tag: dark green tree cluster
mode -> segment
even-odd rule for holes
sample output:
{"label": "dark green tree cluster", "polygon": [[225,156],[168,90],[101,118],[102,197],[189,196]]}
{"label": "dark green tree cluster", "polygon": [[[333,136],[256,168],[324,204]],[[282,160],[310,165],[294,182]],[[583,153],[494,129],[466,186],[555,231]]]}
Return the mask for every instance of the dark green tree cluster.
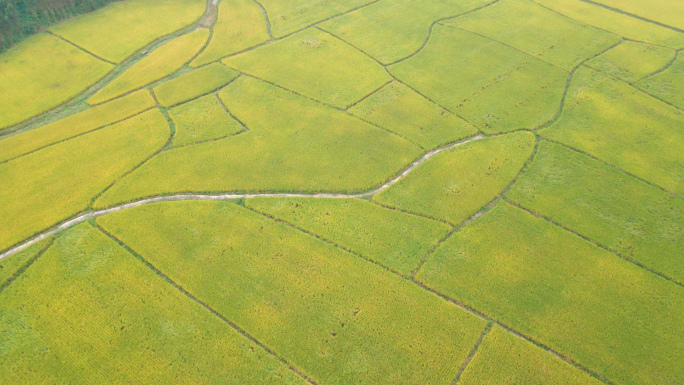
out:
{"label": "dark green tree cluster", "polygon": [[46,27],[58,22],[84,13],[90,12],[116,0],[0,0],[0,53],[30,35]]}

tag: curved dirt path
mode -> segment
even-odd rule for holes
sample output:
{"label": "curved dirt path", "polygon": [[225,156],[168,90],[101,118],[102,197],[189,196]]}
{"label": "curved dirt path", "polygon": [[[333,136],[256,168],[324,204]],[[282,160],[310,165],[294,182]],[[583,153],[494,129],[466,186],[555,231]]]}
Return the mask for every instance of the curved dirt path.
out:
{"label": "curved dirt path", "polygon": [[144,199],[106,209],[84,213],[62,223],[0,254],[0,260],[19,252],[40,241],[61,231],[88,220],[119,211],[152,203],[173,201],[194,200],[208,201],[229,200],[244,198],[267,197],[298,198],[328,198],[337,199],[360,198],[372,196],[390,187],[405,177],[421,164],[436,155],[467,143],[483,139],[484,135],[477,135],[461,141],[433,150],[411,164],[400,174],[376,189],[367,192],[356,194],[318,193],[314,194],[296,193],[260,193],[238,194],[179,194],[167,196],[159,196]]}

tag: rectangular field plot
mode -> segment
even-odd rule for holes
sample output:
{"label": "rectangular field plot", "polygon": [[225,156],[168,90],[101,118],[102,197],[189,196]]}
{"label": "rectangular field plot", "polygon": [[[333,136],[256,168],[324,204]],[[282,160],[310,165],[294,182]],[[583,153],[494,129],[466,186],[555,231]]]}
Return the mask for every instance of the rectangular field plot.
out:
{"label": "rectangular field plot", "polygon": [[570,70],[585,60],[619,42],[621,37],[574,21],[542,7],[528,0],[502,0],[487,8],[455,19],[444,21],[443,24],[464,29],[509,45],[554,65]]}
{"label": "rectangular field plot", "polygon": [[628,84],[588,68],[581,68],[576,73],[568,92],[564,109],[558,121],[549,127],[539,132],[541,136],[563,143],[578,150],[585,152],[672,192],[684,195],[684,113],[641,92]]}
{"label": "rectangular field plot", "polygon": [[426,99],[401,83],[394,81],[348,110],[351,114],[389,130],[426,149],[432,149],[476,134],[477,130],[474,126]]}
{"label": "rectangular field plot", "polygon": [[169,75],[183,66],[201,49],[209,36],[209,30],[201,29],[174,39],[153,51],[147,56],[129,68],[122,74],[87,100],[89,104],[93,105],[101,103],[148,85]]}
{"label": "rectangular field plot", "polygon": [[44,126],[0,140],[0,162],[6,161],[31,152],[41,148],[76,136],[115,122],[122,120],[151,108],[156,104],[148,90],[141,90],[124,97],[70,116]]}
{"label": "rectangular field plot", "polygon": [[684,110],[684,54],[679,51],[675,60],[664,71],[644,79],[636,84],[636,86],[658,97],[667,102],[677,106]]}
{"label": "rectangular field plot", "polygon": [[614,33],[625,38],[652,44],[665,46],[676,49],[684,48],[684,34],[623,14],[606,9],[586,2],[574,0],[532,0],[549,9],[588,25]]}
{"label": "rectangular field plot", "polygon": [[419,50],[427,38],[434,22],[447,17],[456,16],[493,2],[493,0],[463,0],[459,1],[439,0],[432,0],[428,2],[411,0],[380,0],[361,9],[330,20],[320,24],[321,28],[337,36],[368,54],[384,64],[389,64],[405,58]]}
{"label": "rectangular field plot", "polygon": [[542,141],[538,153],[528,169],[507,195],[508,198],[523,206],[541,214],[613,250],[679,282],[684,284],[684,261],[681,254],[684,249],[684,200],[673,196],[588,157],[556,144]]}
{"label": "rectangular field plot", "polygon": [[169,114],[176,126],[176,131],[173,140],[173,146],[182,146],[212,140],[223,138],[241,131],[245,128],[232,117],[228,114],[221,104],[217,96],[213,95],[209,95],[181,105],[169,110]]}
{"label": "rectangular field plot", "polygon": [[212,28],[213,32],[209,45],[189,64],[194,67],[198,67],[265,42],[269,40],[266,16],[255,0],[224,0],[219,3],[217,20]]}
{"label": "rectangular field plot", "polygon": [[218,94],[231,113],[250,130],[230,138],[169,150],[161,153],[114,186],[95,202],[96,207],[108,207],[115,204],[155,195],[166,195],[191,191],[208,192],[352,192],[370,191],[388,181],[421,155],[422,151],[419,147],[393,134],[364,122],[343,112],[323,105],[248,76],[241,76]]}
{"label": "rectangular field plot", "polygon": [[206,0],[128,0],[114,2],[103,8],[51,27],[51,31],[109,61],[120,63],[137,51],[153,41],[167,35],[193,23],[201,17],[206,8]]}
{"label": "rectangular field plot", "polygon": [[340,108],[346,108],[392,80],[382,66],[332,35],[316,29],[312,29],[298,33],[287,38],[251,51],[222,60],[225,65],[256,77],[276,84],[285,88],[321,102]]}
{"label": "rectangular field plot", "polygon": [[117,179],[162,147],[170,137],[168,123],[158,110],[153,110],[108,127],[35,152],[0,165],[0,180],[4,181],[0,194],[0,251],[5,249],[86,209],[94,197]]}
{"label": "rectangular field plot", "polygon": [[74,97],[102,78],[115,67],[111,64],[103,62],[55,36],[44,33],[40,33],[29,38],[0,55],[0,130],[52,109]]}
{"label": "rectangular field plot", "polygon": [[557,384],[578,385],[599,385],[603,383],[570,364],[527,341],[495,325],[491,331],[483,340],[472,360],[466,368],[456,385],[524,384],[529,385]]}
{"label": "rectangular field plot", "polygon": [[287,199],[265,198],[257,198],[246,200],[246,206],[252,209],[287,222],[379,263],[408,276],[418,265],[428,251],[451,230],[450,226],[436,221],[385,208],[360,199],[317,199],[297,198]]}
{"label": "rectangular field plot", "polygon": [[289,384],[305,384],[302,380],[284,364],[169,284],[115,242],[88,224],[82,224],[63,234],[27,271],[0,295],[0,361],[3,383],[224,383],[229,378],[230,383]]}
{"label": "rectangular field plot", "polygon": [[159,103],[163,106],[173,106],[187,101],[208,93],[224,86],[238,76],[238,73],[226,67],[219,63],[214,63],[165,82],[153,89]]}
{"label": "rectangular field plot", "polygon": [[512,181],[532,154],[535,139],[531,133],[518,132],[471,142],[440,153],[420,165],[403,179],[373,197],[374,200],[384,205],[446,221],[455,225],[461,223],[479,211],[501,193]]}
{"label": "rectangular field plot", "polygon": [[422,283],[478,310],[568,357],[614,383],[639,385],[684,383],[684,322],[684,291],[681,287],[620,258],[546,221],[508,204],[502,202],[482,217],[455,234],[439,247],[416,277]]}
{"label": "rectangular field plot", "polygon": [[630,41],[626,41],[603,54],[587,62],[586,66],[611,75],[631,84],[640,80],[667,67],[675,58],[677,53],[673,49]]}
{"label": "rectangular field plot", "polygon": [[272,33],[275,38],[279,38],[339,14],[349,11],[370,3],[374,0],[328,0],[324,1],[316,0],[260,0],[270,20]]}
{"label": "rectangular field plot", "polygon": [[283,224],[228,202],[185,202],[146,205],[98,218],[98,222],[176,282],[280,355],[318,383],[419,384],[444,384],[452,381],[462,363],[486,326],[486,322],[410,282],[380,267]]}
{"label": "rectangular field plot", "polygon": [[400,80],[442,106],[466,119],[487,133],[499,133],[525,128],[535,128],[551,120],[557,112],[568,76],[566,71],[505,45],[463,30],[436,24],[425,48],[409,59],[388,67],[390,72]]}

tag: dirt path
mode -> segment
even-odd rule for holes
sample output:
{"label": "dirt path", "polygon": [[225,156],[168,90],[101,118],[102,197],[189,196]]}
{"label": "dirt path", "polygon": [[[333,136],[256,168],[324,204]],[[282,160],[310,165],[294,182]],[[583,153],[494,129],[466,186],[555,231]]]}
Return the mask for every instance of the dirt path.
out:
{"label": "dirt path", "polygon": [[88,220],[119,211],[152,203],[161,202],[192,200],[212,201],[259,197],[306,198],[318,199],[322,198],[337,199],[360,198],[372,196],[386,189],[395,184],[405,177],[421,164],[436,155],[467,143],[483,139],[484,135],[477,135],[459,142],[439,148],[428,153],[405,169],[402,173],[378,188],[364,193],[352,194],[319,193],[315,194],[295,193],[262,193],[240,194],[181,194],[148,198],[106,209],[81,214],[46,231],[23,243],[11,248],[0,255],[1,260],[21,251],[38,242],[61,231]]}

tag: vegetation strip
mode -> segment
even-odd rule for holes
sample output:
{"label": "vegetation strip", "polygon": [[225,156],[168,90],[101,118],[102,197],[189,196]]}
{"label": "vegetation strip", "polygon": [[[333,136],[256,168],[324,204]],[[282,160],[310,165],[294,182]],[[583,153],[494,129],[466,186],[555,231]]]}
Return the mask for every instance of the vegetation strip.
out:
{"label": "vegetation strip", "polygon": [[308,194],[286,193],[222,194],[211,195],[189,194],[180,194],[168,196],[158,196],[137,201],[106,209],[82,214],[75,217],[31,239],[0,254],[0,260],[16,253],[45,238],[89,219],[130,208],[152,203],[167,201],[194,200],[233,200],[243,198],[268,197],[299,197],[322,198],[363,198],[371,196],[385,190],[403,178],[410,173],[419,165],[434,156],[444,151],[450,150],[458,146],[474,141],[480,140],[484,138],[481,134],[457,143],[446,146],[432,151],[413,163],[400,174],[380,187],[368,192],[357,194],[344,194],[326,193]]}
{"label": "vegetation strip", "polygon": [[580,0],[580,1],[612,11],[618,13],[646,22],[665,28],[681,33],[684,33],[684,30],[665,24],[652,20],[636,15],[606,5],[589,0]]}
{"label": "vegetation strip", "polygon": [[451,385],[457,385],[464,371],[475,355],[483,341],[492,329],[495,323],[489,322],[486,328],[483,332],[473,348],[466,359],[462,364],[457,375],[452,382]]}

